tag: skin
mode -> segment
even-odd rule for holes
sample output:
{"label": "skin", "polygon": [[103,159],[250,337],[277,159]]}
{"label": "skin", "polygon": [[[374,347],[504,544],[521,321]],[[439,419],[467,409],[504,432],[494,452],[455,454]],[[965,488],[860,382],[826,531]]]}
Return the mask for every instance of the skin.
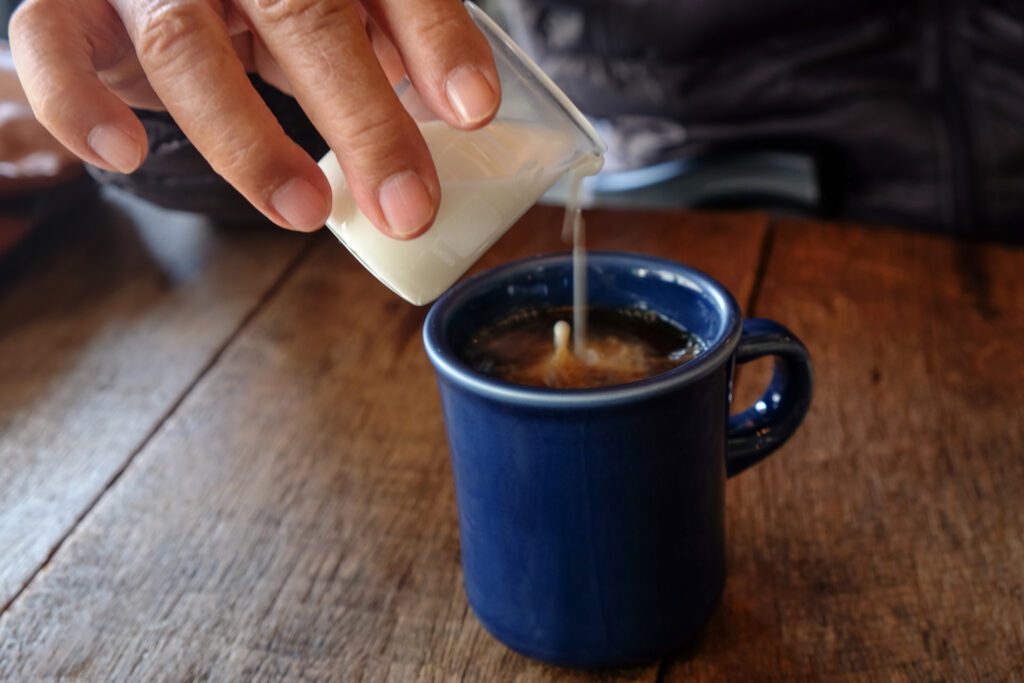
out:
{"label": "skin", "polygon": [[500,104],[500,90],[491,52],[459,0],[75,0],[28,0],[15,12],[9,31],[15,65],[36,118],[66,147],[87,162],[112,171],[131,172],[143,162],[147,147],[144,128],[129,107],[167,110],[215,170],[271,220],[285,228],[310,231],[320,227],[330,211],[330,187],[314,161],[287,136],[250,84],[245,72],[253,72],[294,96],[338,157],[358,205],[380,230],[394,238],[409,239],[422,233],[432,224],[441,195],[436,171],[418,128],[393,93],[392,85],[406,74],[435,115],[454,127],[472,130],[488,123]]}

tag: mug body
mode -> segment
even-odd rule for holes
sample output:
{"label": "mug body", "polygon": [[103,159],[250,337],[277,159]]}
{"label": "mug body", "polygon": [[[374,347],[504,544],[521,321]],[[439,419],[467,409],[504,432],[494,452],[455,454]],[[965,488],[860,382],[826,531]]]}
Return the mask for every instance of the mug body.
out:
{"label": "mug body", "polygon": [[512,648],[533,657],[565,665],[598,666],[640,663],[664,654],[688,639],[708,619],[724,584],[724,530],[725,448],[733,353],[739,338],[741,322],[736,304],[726,290],[705,275],[671,262],[644,256],[599,253],[588,256],[589,305],[615,308],[637,306],[654,309],[700,337],[707,347],[698,357],[662,375],[630,384],[595,389],[559,390],[517,386],[474,372],[455,353],[477,330],[517,309],[571,304],[571,259],[568,255],[531,259],[494,269],[451,290],[429,313],[424,333],[428,352],[437,371],[456,484],[465,588],[474,613],[493,635]]}

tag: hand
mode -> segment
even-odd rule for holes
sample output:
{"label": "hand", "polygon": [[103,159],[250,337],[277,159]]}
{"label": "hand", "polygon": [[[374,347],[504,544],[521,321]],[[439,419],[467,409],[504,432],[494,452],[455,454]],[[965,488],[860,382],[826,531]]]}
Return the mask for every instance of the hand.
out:
{"label": "hand", "polygon": [[295,96],[339,159],[359,208],[386,234],[406,240],[425,231],[433,221],[441,194],[436,171],[418,128],[395,97],[391,86],[406,73],[434,113],[455,128],[478,128],[493,118],[501,96],[490,48],[458,0],[223,0],[28,0],[15,12],[9,30],[16,67],[36,117],[57,139],[86,162],[128,174],[142,163],[147,147],[144,129],[129,107],[167,110],[213,167],[274,223],[300,231],[321,227],[330,210],[330,187],[314,161],[288,138],[247,79],[247,69]]}

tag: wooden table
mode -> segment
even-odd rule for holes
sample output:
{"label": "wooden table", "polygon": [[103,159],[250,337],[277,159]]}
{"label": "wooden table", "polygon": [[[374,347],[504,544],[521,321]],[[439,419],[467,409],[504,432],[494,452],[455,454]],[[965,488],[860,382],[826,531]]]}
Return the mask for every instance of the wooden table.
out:
{"label": "wooden table", "polygon": [[[469,612],[461,586],[455,504],[438,397],[419,337],[425,310],[405,305],[374,280],[325,232],[309,238],[259,226],[225,229],[150,209],[109,205],[51,227],[0,282],[0,681],[507,681],[1024,680],[1024,251],[896,232],[731,214],[593,212],[588,218],[593,246],[658,254],[698,266],[726,283],[750,315],[774,316],[794,329],[812,349],[817,370],[816,400],[803,429],[783,451],[728,484],[728,583],[722,603],[700,639],[685,651],[641,670],[584,673],[549,667],[513,654],[488,636]],[[484,267],[526,254],[559,249],[559,211],[536,208],[484,259]],[[764,380],[764,366],[741,376],[739,393],[749,398]]]}

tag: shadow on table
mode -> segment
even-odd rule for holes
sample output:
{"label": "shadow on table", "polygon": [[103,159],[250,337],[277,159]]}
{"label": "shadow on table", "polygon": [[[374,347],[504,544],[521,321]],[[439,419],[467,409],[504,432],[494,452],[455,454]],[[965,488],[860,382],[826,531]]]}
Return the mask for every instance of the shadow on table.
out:
{"label": "shadow on table", "polygon": [[40,395],[46,395],[52,379],[63,376],[98,344],[119,339],[135,320],[157,313],[172,302],[178,290],[198,278],[224,232],[243,232],[243,227],[219,228],[198,216],[162,210],[135,199],[104,193],[87,195],[57,212],[43,216],[25,239],[0,260],[0,367],[9,386],[9,400],[19,411],[28,411]]}

